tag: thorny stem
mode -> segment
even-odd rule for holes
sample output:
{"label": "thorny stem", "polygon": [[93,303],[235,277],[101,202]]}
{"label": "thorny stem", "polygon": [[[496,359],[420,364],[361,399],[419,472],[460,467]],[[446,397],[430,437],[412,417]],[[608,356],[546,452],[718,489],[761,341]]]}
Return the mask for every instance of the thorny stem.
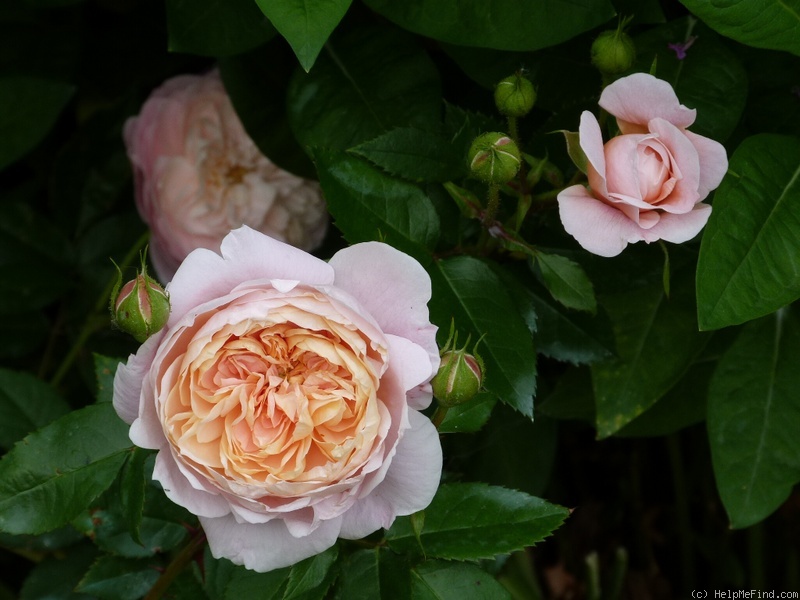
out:
{"label": "thorny stem", "polygon": [[[109,297],[117,279],[116,273],[108,283],[96,301],[92,311],[87,317],[75,342],[55,373],[50,382],[53,387],[57,387],[67,373],[82,350],[84,345],[91,335],[99,329],[97,316],[103,311],[105,311],[109,301]],[[136,241],[123,259],[119,266],[123,269],[132,263],[149,239],[149,230]]]}
{"label": "thorny stem", "polygon": [[192,560],[205,543],[206,539],[205,533],[200,528],[193,536],[187,544],[173,559],[148,593],[143,600],[159,600],[168,589],[175,579]]}

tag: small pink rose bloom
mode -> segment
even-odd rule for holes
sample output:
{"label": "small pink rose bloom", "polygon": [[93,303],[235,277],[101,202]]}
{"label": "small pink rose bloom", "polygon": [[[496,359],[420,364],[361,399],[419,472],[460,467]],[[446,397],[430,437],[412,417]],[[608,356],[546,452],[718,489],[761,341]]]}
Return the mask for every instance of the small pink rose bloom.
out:
{"label": "small pink rose bloom", "polygon": [[391,525],[396,516],[411,514],[428,506],[439,484],[443,456],[436,428],[418,411],[431,403],[430,381],[440,365],[434,327],[429,321],[427,303],[431,295],[430,278],[417,261],[387,245],[367,242],[337,252],[328,263],[244,226],[223,238],[219,255],[203,248],[191,252],[168,285],[172,308],[167,326],[149,339],[116,371],[113,403],[119,416],[131,425],[130,438],[138,446],[158,450],[154,472],[169,498],[199,516],[213,554],[261,572],[287,566],[331,547],[338,537],[357,539]]}
{"label": "small pink rose bloom", "polygon": [[182,260],[195,248],[219,249],[221,240],[232,229],[245,225],[307,251],[317,248],[324,237],[328,222],[325,204],[318,183],[303,179],[281,169],[262,154],[245,131],[225,91],[217,71],[202,76],[184,75],[168,80],[151,94],[138,115],[125,122],[124,139],[135,176],[136,203],[141,217],[151,227],[150,256],[162,281],[171,279]]}
{"label": "small pink rose bloom", "polygon": [[621,134],[604,145],[600,127],[595,117],[588,111],[583,112],[580,124],[580,144],[588,160],[588,177],[590,190],[579,184],[565,189],[558,196],[560,216],[565,230],[575,238],[583,248],[597,255],[609,257],[618,255],[628,244],[643,240],[648,243],[662,239],[674,243],[682,243],[696,236],[708,220],[712,207],[701,202],[721,181],[727,169],[727,157],[724,147],[717,142],[686,130],[694,121],[696,111],[681,105],[671,85],[648,74],[637,73],[620,79],[603,89],[599,105],[616,118]]}

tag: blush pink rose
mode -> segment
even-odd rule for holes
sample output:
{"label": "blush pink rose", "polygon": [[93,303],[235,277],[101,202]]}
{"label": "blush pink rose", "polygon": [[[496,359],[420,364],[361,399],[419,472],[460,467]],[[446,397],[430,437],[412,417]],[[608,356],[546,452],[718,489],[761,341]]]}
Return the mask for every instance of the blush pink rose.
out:
{"label": "blush pink rose", "polygon": [[151,228],[150,255],[160,279],[168,281],[184,258],[195,248],[218,250],[221,240],[232,229],[245,225],[307,251],[317,248],[324,237],[328,222],[325,204],[318,184],[282,170],[261,153],[244,129],[215,70],[203,76],[185,75],[170,79],[152,93],[137,116],[129,119],[124,126],[124,139],[135,176],[136,203],[141,217]]}
{"label": "blush pink rose", "polygon": [[663,240],[676,243],[688,241],[700,232],[710,216],[711,207],[701,202],[721,181],[727,169],[727,157],[724,147],[717,142],[686,130],[694,121],[696,111],[681,105],[672,87],[666,82],[647,74],[638,73],[620,79],[603,89],[599,105],[616,118],[621,133],[604,145],[598,120],[588,111],[583,112],[579,128],[580,144],[588,160],[588,177],[590,190],[579,184],[565,189],[557,195],[562,225],[585,249],[595,254],[608,257],[617,255],[630,243]]}
{"label": "blush pink rose", "polygon": [[244,226],[222,240],[220,255],[202,248],[191,252],[168,285],[172,309],[167,326],[144,343],[116,372],[113,403],[120,417],[131,425],[130,438],[138,446],[158,450],[154,472],[169,498],[199,516],[213,554],[261,572],[284,567],[331,547],[337,538],[358,539],[428,506],[438,486],[443,458],[436,428],[419,411],[432,401],[429,382],[440,364],[433,325],[429,322],[427,304],[431,294],[430,278],[417,261],[383,243],[362,243],[340,251],[327,263]]}

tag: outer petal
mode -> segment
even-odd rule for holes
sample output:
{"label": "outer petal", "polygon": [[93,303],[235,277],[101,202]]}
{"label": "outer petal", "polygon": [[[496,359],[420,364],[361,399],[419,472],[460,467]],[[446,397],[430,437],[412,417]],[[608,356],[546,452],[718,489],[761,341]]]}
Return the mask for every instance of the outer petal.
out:
{"label": "outer petal", "polygon": [[693,143],[697,151],[700,164],[700,181],[699,188],[700,200],[706,198],[709,192],[717,187],[726,173],[728,166],[728,161],[725,148],[719,143],[706,137],[698,135],[688,131],[683,132],[689,140]]}
{"label": "outer petal", "polygon": [[696,111],[682,105],[670,84],[645,73],[636,73],[617,80],[603,90],[598,104],[617,118],[618,124],[622,133],[645,132],[646,128],[641,128],[654,118],[663,118],[679,128],[685,128],[691,125],[696,117]]}
{"label": "outer petal", "polygon": [[151,337],[142,344],[135,355],[130,355],[126,364],[120,363],[115,374],[113,390],[113,405],[120,418],[128,424],[132,424],[139,415],[143,380],[149,371],[158,348],[159,342],[163,336],[159,333]]}
{"label": "outer petal", "polygon": [[657,224],[646,233],[648,242],[660,239],[675,243],[683,243],[695,237],[705,225],[711,213],[711,206],[699,202],[691,212],[683,214],[662,213],[661,218]]}
{"label": "outer petal", "polygon": [[212,554],[216,558],[228,558],[234,563],[259,572],[265,572],[289,566],[299,561],[317,554],[333,546],[338,536],[341,524],[341,518],[323,522],[320,526],[307,536],[296,538],[291,535],[282,521],[272,521],[261,524],[238,524],[232,516],[218,518],[199,517],[206,534]]}
{"label": "outer petal", "polygon": [[411,428],[405,432],[397,447],[397,452],[383,481],[370,495],[360,501],[344,515],[341,536],[347,539],[358,539],[382,527],[389,527],[396,516],[408,515],[423,509],[432,501],[439,484],[442,466],[442,452],[437,430],[428,418],[413,410],[409,414]]}
{"label": "outer petal", "polygon": [[[387,338],[390,344],[390,361],[400,363],[399,370],[401,374],[403,387],[407,392],[429,381],[435,374],[434,370],[438,366],[432,364],[426,351],[422,347],[407,339],[387,333]],[[416,409],[425,409],[432,398],[427,398],[427,404],[418,396],[409,399],[409,407]]]}
{"label": "outer petal", "polygon": [[157,455],[153,474],[153,478],[161,483],[167,496],[174,502],[200,517],[221,517],[230,514],[230,504],[223,496],[204,490],[199,480],[195,480],[194,486],[177,464],[171,454],[171,449],[165,447]]}
{"label": "outer petal", "polygon": [[601,130],[598,121],[590,111],[584,111],[581,116],[579,131],[580,146],[586,155],[591,167],[589,171],[590,184],[598,196],[607,197],[608,193],[606,177],[606,169],[605,154]]}
{"label": "outer petal", "polygon": [[278,279],[297,280],[308,285],[328,285],[333,283],[334,271],[327,263],[297,249],[244,226],[229,233],[223,240],[221,246],[221,256],[204,249],[198,249],[189,254],[179,268],[168,288],[172,308],[168,326],[173,326],[191,309],[203,303],[228,294],[235,286],[247,281],[261,279]]}
{"label": "outer petal", "polygon": [[335,285],[354,296],[376,320],[384,332],[407,338],[425,349],[431,357],[431,362],[438,365],[438,349],[435,339],[436,327],[430,324],[427,304],[431,297],[431,283],[429,275],[416,260],[388,245],[376,242],[368,242],[355,245],[337,252],[328,263],[335,269]]}
{"label": "outer petal", "polygon": [[568,187],[558,194],[559,211],[562,223],[566,231],[575,238],[584,249],[601,256],[610,257],[618,255],[628,244],[644,239],[642,229],[617,209],[607,205],[593,197],[587,189],[580,185]]}

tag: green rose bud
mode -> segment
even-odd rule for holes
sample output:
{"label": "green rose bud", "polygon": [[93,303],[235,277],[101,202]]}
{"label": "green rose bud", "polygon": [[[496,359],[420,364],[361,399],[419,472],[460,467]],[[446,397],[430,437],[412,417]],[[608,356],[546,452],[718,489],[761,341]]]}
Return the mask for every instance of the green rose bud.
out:
{"label": "green rose bud", "polygon": [[533,107],[536,101],[537,95],[532,83],[527,79],[518,73],[502,80],[495,88],[494,97],[497,108],[503,115],[511,117],[521,117],[526,115]]}
{"label": "green rose bud", "polygon": [[111,297],[111,303],[112,321],[119,329],[128,333],[141,343],[164,327],[168,319],[170,311],[170,305],[168,295],[158,282],[149,276],[143,263],[141,272],[133,279],[120,288],[122,276],[120,271],[117,283]]}
{"label": "green rose bud", "polygon": [[474,346],[472,355],[466,352],[466,348],[469,344],[469,337],[463,349],[451,349],[451,341],[453,348],[457,342],[457,335],[451,325],[451,331],[447,341],[441,352],[441,361],[439,369],[431,382],[433,393],[440,405],[445,408],[450,408],[468,401],[476,395],[481,389],[483,380],[484,366],[483,360],[477,352],[477,344]]}
{"label": "green rose bud", "polygon": [[498,132],[490,132],[478,136],[471,145],[468,156],[469,167],[473,176],[489,184],[503,184],[514,178],[519,170],[520,166],[520,153],[516,144],[508,135]]}
{"label": "green rose bud", "polygon": [[593,43],[591,49],[591,61],[599,71],[605,74],[617,74],[628,70],[633,64],[635,57],[635,47],[632,39],[619,28],[615,30],[604,31]]}

